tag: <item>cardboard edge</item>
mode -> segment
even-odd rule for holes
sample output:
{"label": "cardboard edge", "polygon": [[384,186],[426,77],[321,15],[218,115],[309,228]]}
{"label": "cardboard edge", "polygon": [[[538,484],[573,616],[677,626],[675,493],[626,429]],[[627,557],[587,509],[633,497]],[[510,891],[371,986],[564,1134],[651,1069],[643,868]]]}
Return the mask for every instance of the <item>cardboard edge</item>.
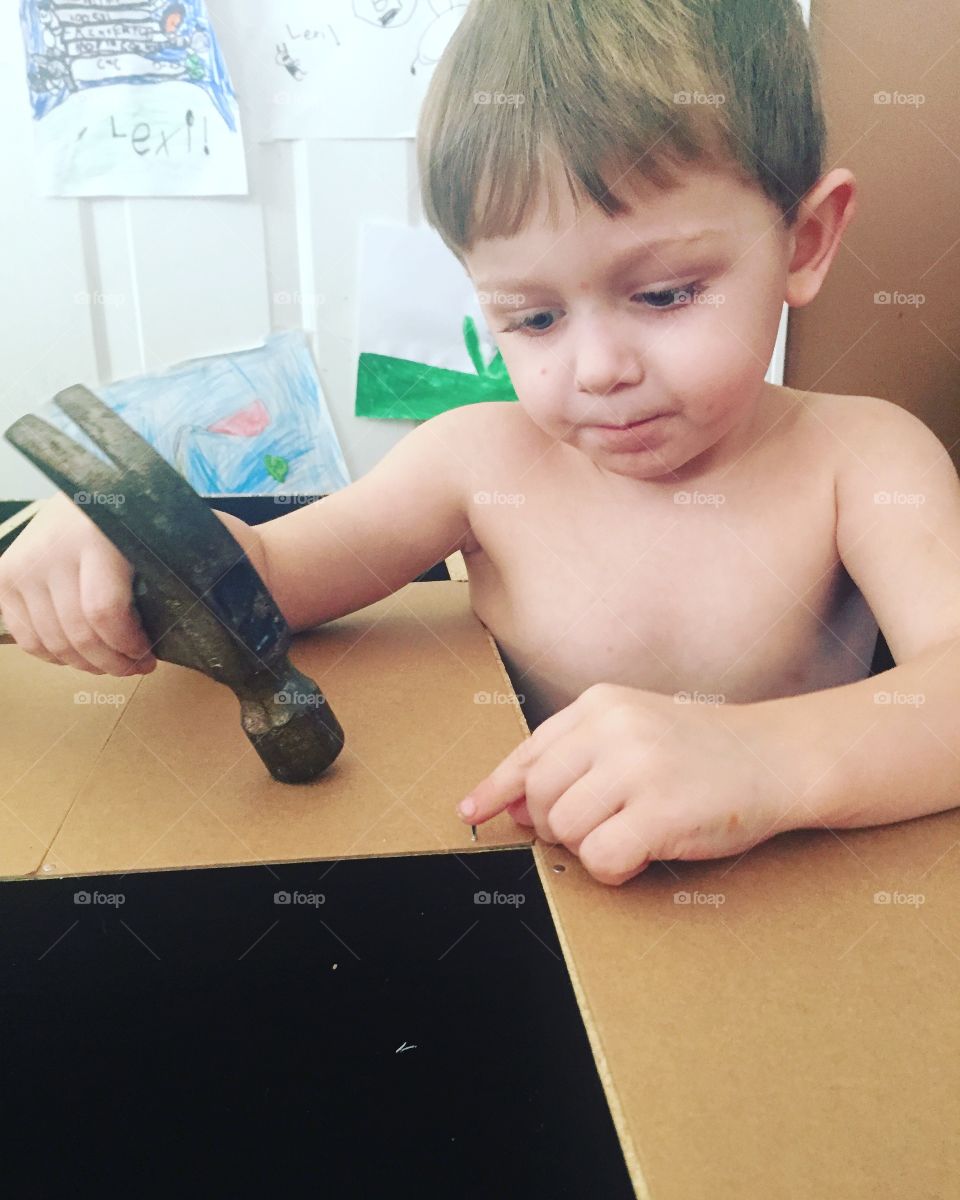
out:
{"label": "cardboard edge", "polygon": [[125,705],[136,693],[143,679],[141,674],[122,707],[118,705],[114,720],[105,731],[103,738],[91,760],[88,769],[79,781],[69,802],[49,840],[32,869],[15,875],[0,875],[0,881],[23,879],[44,878],[42,870],[69,816],[83,791],[88,779],[96,767],[122,718]]}
{"label": "cardboard edge", "polygon": [[583,1024],[587,1034],[597,1071],[605,1094],[631,1182],[638,1200],[654,1200],[640,1164],[638,1154],[628,1127],[625,1114],[591,1008],[577,968],[575,955],[567,938],[562,919],[551,890],[553,883],[544,845],[537,838],[533,846],[534,860],[575,995]]}
{"label": "cardboard edge", "polygon": [[385,858],[405,858],[439,856],[459,856],[506,851],[530,851],[533,847],[528,843],[512,843],[468,848],[431,850],[411,850],[325,857],[228,861],[205,863],[118,868],[107,870],[57,873],[53,871],[28,875],[0,876],[0,883],[31,879],[44,880],[59,880],[98,877],[121,877],[165,872],[241,868],[267,868],[276,866],[321,864],[345,861],[361,861]]}
{"label": "cardboard edge", "polygon": [[468,582],[468,576],[464,558],[461,551],[456,551],[444,560],[451,581],[462,582]]}
{"label": "cardboard edge", "polygon": [[515,702],[513,707],[518,719],[524,739],[532,735],[528,725],[520,703],[516,698],[516,693],[511,680],[502,659],[496,642],[489,630],[477,616],[477,621],[481,624],[494,656],[497,666],[509,692],[514,696]]}

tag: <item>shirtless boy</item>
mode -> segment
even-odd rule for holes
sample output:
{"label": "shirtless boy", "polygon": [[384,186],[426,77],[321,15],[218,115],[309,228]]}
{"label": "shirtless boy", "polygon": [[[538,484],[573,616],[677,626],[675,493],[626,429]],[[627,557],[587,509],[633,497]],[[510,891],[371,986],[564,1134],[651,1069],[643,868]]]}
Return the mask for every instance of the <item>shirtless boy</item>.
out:
{"label": "shirtless boy", "polygon": [[[656,860],[738,856],[783,829],[874,825],[943,810],[960,802],[960,481],[945,448],[922,422],[888,400],[807,392],[765,383],[783,303],[799,308],[816,298],[855,210],[856,180],[844,167],[823,168],[824,132],[812,55],[796,0],[473,0],[432,81],[417,139],[426,214],[469,273],[520,400],[460,407],[417,426],[363,478],[319,502],[256,529],[224,515],[296,631],[315,626],[386,597],[459,547],[467,560],[472,607],[496,639],[534,731],[459,807],[463,820],[480,823],[506,808],[547,842],[563,843],[598,881],[619,885]],[[101,674],[149,671],[156,664],[131,605],[129,565],[67,499],[54,497],[0,562],[0,604],[7,627],[27,653]],[[878,679],[868,678],[879,623],[898,666]]]}

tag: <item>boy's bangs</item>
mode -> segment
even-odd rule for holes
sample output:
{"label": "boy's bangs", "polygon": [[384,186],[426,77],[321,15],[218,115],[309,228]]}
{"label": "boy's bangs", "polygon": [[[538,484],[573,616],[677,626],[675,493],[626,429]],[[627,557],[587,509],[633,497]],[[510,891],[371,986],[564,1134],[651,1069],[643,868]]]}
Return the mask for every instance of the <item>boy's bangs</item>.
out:
{"label": "boy's bangs", "polygon": [[668,191],[680,185],[683,168],[694,163],[702,167],[737,169],[726,149],[716,123],[683,119],[638,134],[638,127],[585,131],[577,138],[568,127],[561,143],[559,131],[550,124],[535,120],[522,127],[523,118],[518,114],[513,132],[504,131],[484,147],[485,155],[477,161],[466,161],[449,176],[455,181],[440,216],[442,227],[454,231],[459,248],[469,251],[477,241],[503,236],[507,238],[523,230],[541,196],[547,201],[547,220],[555,226],[558,220],[559,191],[565,185],[578,213],[590,202],[612,217],[628,211],[630,198],[651,191]]}
{"label": "boy's bangs", "polygon": [[589,201],[612,217],[623,212],[627,193],[674,187],[683,166],[729,169],[746,182],[758,184],[792,224],[796,204],[819,176],[824,133],[815,60],[796,0],[472,0],[434,72],[419,119],[417,153],[425,217],[461,261],[477,241],[521,232],[540,196],[545,196],[550,219],[555,219],[559,186],[566,186],[578,211]]}

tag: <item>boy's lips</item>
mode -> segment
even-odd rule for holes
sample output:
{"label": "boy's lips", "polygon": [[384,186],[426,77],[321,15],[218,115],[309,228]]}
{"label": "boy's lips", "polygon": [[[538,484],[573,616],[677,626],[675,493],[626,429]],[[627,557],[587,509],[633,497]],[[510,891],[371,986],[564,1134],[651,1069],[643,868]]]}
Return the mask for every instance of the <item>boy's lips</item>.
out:
{"label": "boy's lips", "polygon": [[660,433],[666,427],[661,423],[672,414],[667,411],[624,425],[598,425],[588,426],[599,445],[609,451],[640,451],[651,448],[660,440]]}
{"label": "boy's lips", "polygon": [[660,416],[669,415],[665,412],[658,412],[647,417],[641,418],[622,424],[597,424],[592,427],[607,430],[622,431],[646,424],[648,422],[656,419]]}

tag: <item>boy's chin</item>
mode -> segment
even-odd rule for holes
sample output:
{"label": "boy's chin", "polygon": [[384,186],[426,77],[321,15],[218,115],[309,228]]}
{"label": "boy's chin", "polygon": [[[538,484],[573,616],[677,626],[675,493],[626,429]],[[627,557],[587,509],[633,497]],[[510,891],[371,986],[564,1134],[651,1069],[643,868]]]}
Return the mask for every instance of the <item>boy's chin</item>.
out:
{"label": "boy's chin", "polygon": [[664,450],[623,453],[604,453],[592,448],[589,452],[581,450],[594,464],[604,472],[638,480],[651,481],[670,478],[683,465],[683,461],[673,462],[674,455],[668,455]]}

